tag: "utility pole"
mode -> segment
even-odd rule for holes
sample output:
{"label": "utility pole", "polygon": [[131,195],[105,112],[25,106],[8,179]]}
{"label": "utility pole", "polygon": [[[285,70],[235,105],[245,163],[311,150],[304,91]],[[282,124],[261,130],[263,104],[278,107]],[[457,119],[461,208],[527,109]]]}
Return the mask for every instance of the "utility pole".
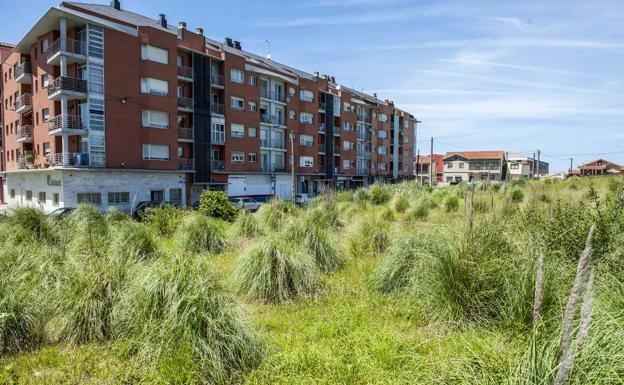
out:
{"label": "utility pole", "polygon": [[573,168],[573,159],[571,156],[570,161],[569,175],[570,173],[571,175]]}
{"label": "utility pole", "polygon": [[291,148],[291,181],[292,185],[291,198],[292,202],[295,202],[296,191],[295,174],[295,163],[294,142],[294,136],[295,136],[294,132],[291,132],[289,136],[290,136]]}
{"label": "utility pole", "polygon": [[536,173],[536,154],[534,151],[532,159],[532,166],[533,166],[531,171],[532,173],[532,179],[535,179]]}
{"label": "utility pole", "polygon": [[429,185],[432,186],[434,181],[433,175],[433,137],[431,137],[430,150],[430,155],[429,172],[430,176],[429,181]]}
{"label": "utility pole", "polygon": [[537,174],[538,180],[540,177],[540,158],[541,152],[538,148],[537,153]]}
{"label": "utility pole", "polygon": [[[419,149],[417,149],[416,162],[415,172],[416,178],[417,183],[418,183],[419,165]],[[422,177],[421,180],[422,182]]]}

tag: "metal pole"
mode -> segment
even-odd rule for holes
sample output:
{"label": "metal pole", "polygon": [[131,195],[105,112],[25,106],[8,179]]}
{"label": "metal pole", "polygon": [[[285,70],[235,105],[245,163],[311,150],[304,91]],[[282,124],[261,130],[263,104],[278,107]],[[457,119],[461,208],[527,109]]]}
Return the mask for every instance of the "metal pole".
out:
{"label": "metal pole", "polygon": [[429,173],[429,185],[432,186],[433,186],[434,182],[433,173],[433,137],[431,137],[430,150],[430,154]]}
{"label": "metal pole", "polygon": [[292,186],[291,199],[294,203],[295,201],[296,190],[295,177],[295,163],[294,142],[294,132],[290,132],[291,152],[291,172]]}

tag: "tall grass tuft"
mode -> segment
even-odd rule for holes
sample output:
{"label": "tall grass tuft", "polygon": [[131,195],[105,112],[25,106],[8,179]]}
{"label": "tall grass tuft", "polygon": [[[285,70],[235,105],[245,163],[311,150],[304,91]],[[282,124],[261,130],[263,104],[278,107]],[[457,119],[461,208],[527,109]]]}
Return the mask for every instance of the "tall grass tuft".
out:
{"label": "tall grass tuft", "polygon": [[264,347],[248,320],[242,314],[221,284],[205,258],[181,255],[176,255],[151,262],[136,269],[114,311],[115,329],[117,336],[127,341],[128,352],[138,364],[158,373],[168,383],[192,378],[200,383],[221,384],[232,383],[238,372],[252,369],[258,366],[263,357]]}
{"label": "tall grass tuft", "polygon": [[175,242],[179,249],[187,252],[196,253],[206,252],[213,253],[219,253],[227,246],[227,241],[224,224],[219,220],[195,213],[185,216],[174,235]]}
{"label": "tall grass tuft", "polygon": [[151,208],[144,213],[141,220],[156,231],[160,236],[171,237],[179,226],[187,212],[170,204],[163,204],[158,207]]}
{"label": "tall grass tuft", "polygon": [[232,228],[233,232],[236,236],[249,237],[260,235],[262,233],[262,229],[259,223],[257,218],[246,210],[242,210],[238,215],[234,223]]}
{"label": "tall grass tuft", "polygon": [[401,193],[399,193],[395,195],[393,202],[393,206],[394,210],[398,213],[402,213],[406,211],[409,207],[409,202],[405,195]]}
{"label": "tall grass tuft", "polygon": [[279,235],[270,235],[260,239],[249,246],[238,259],[234,279],[238,292],[251,299],[271,303],[288,301],[298,298],[311,296],[316,292],[319,286],[319,271],[312,257],[298,244]]}
{"label": "tall grass tuft", "polygon": [[314,259],[318,268],[324,272],[329,272],[334,271],[340,268],[344,265],[344,259],[341,248],[338,245],[337,239],[329,232],[331,222],[323,221],[322,215],[319,219],[320,212],[316,211],[319,215],[309,215],[300,219],[296,219],[289,223],[285,230],[285,234],[289,239],[298,244],[302,245],[305,249]]}
{"label": "tall grass tuft", "polygon": [[447,196],[444,202],[444,208],[447,213],[455,212],[458,210],[459,206],[459,200],[457,196],[456,196],[451,195]]}
{"label": "tall grass tuft", "polygon": [[153,258],[157,252],[157,246],[155,238],[150,228],[141,223],[130,221],[126,221],[118,224],[111,230],[111,252],[119,256],[136,261]]}
{"label": "tall grass tuft", "polygon": [[33,241],[43,242],[51,240],[53,234],[47,217],[41,210],[30,207],[20,207],[13,210],[6,220],[0,232],[0,238],[6,242],[17,244],[26,243]]}
{"label": "tall grass tuft", "polygon": [[379,255],[386,250],[390,243],[389,233],[390,229],[388,222],[380,218],[370,217],[364,217],[356,221],[352,226],[347,242],[347,247],[350,254],[354,257],[361,257],[369,255]]}

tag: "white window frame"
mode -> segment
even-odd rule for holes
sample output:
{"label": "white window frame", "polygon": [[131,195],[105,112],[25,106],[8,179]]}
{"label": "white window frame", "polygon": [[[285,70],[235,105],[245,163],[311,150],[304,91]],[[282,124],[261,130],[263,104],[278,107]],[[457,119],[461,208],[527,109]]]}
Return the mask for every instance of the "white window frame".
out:
{"label": "white window frame", "polygon": [[232,151],[231,156],[231,163],[234,164],[244,164],[245,162],[245,153],[241,151]]}
{"label": "white window frame", "polygon": [[[149,94],[159,96],[169,96],[169,84],[167,81],[159,79],[147,77],[141,77],[141,94]],[[161,85],[163,87],[157,87]]]}
{"label": "white window frame", "polygon": [[141,44],[141,59],[145,61],[150,61],[160,63],[165,65],[169,64],[169,51],[166,49],[154,46],[147,44]]}
{"label": "white window frame", "polygon": [[314,115],[310,113],[305,112],[301,112],[299,113],[300,121],[301,123],[308,124],[313,124],[314,122]]}
{"label": "white window frame", "polygon": [[257,161],[257,154],[253,152],[251,152],[247,154],[248,158],[248,162],[251,163],[256,163]]}
{"label": "white window frame", "polygon": [[230,96],[230,106],[233,110],[240,111],[244,111],[245,109],[245,100],[242,98],[234,96]]}
{"label": "white window frame", "polygon": [[300,167],[309,168],[315,167],[314,166],[314,157],[310,156],[300,156]]}
{"label": "white window frame", "polygon": [[[164,111],[142,110],[142,127],[148,128],[169,129],[169,113]],[[152,120],[156,117],[166,117],[165,124],[164,122],[154,121]]]}
{"label": "white window frame", "polygon": [[313,146],[314,142],[314,137],[311,135],[304,134],[300,134],[300,145],[308,147]]}
{"label": "white window frame", "polygon": [[245,127],[244,125],[232,123],[230,127],[231,135],[231,137],[240,138],[244,138],[245,136]]}
{"label": "white window frame", "polygon": [[257,112],[257,103],[254,101],[248,101],[248,107],[249,111],[253,112]]}
{"label": "white window frame", "polygon": [[[169,145],[149,144],[142,144],[142,160],[150,160],[169,161],[170,157]],[[153,154],[157,148],[158,149],[163,150],[166,146],[167,152],[167,157],[158,156],[154,156]]]}
{"label": "white window frame", "polygon": [[314,100],[314,93],[313,91],[301,89],[300,92],[300,100],[302,101],[309,102],[313,102]]}
{"label": "white window frame", "polygon": [[244,80],[245,78],[244,73],[241,69],[232,68],[230,71],[230,80],[235,83],[244,84]]}

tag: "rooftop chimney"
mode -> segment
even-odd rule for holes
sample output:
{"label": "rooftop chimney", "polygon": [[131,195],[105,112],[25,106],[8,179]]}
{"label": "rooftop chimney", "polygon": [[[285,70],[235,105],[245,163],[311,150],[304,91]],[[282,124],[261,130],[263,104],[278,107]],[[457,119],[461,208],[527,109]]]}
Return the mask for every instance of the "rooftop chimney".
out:
{"label": "rooftop chimney", "polygon": [[184,32],[186,29],[186,23],[184,22],[179,22],[178,29],[178,38],[183,39],[184,37]]}
{"label": "rooftop chimney", "polygon": [[332,83],[335,83],[335,77],[334,76],[330,76],[332,77],[330,78]]}
{"label": "rooftop chimney", "polygon": [[164,28],[167,28],[168,24],[166,19],[166,15],[162,13],[159,16],[159,21],[160,25]]}
{"label": "rooftop chimney", "polygon": [[314,76],[317,77],[321,76],[320,75],[320,74],[317,70],[315,73],[314,71]]}
{"label": "rooftop chimney", "polygon": [[373,93],[374,98],[378,99],[377,98],[377,93]]}
{"label": "rooftop chimney", "polygon": [[121,9],[120,2],[119,0],[112,0],[110,4],[114,9],[119,10]]}
{"label": "rooftop chimney", "polygon": [[234,42],[234,46],[237,50],[241,50],[241,45],[240,41],[234,41],[233,44]]}
{"label": "rooftop chimney", "polygon": [[234,47],[233,42],[233,40],[231,38],[227,37],[225,39],[225,44],[230,47]]}
{"label": "rooftop chimney", "polygon": [[203,35],[204,31],[203,28],[196,28],[195,32],[196,34]]}
{"label": "rooftop chimney", "polygon": [[185,22],[181,21],[180,23],[179,21],[179,29],[186,29],[187,26]]}

